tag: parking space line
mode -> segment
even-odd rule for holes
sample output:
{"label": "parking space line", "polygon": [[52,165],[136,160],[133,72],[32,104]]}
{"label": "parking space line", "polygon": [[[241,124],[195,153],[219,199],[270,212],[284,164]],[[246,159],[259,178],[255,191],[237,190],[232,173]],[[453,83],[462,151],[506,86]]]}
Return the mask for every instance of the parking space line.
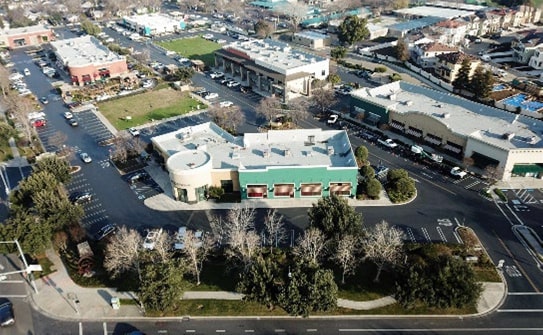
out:
{"label": "parking space line", "polygon": [[441,227],[437,226],[439,227],[436,227],[436,229],[438,233],[439,234],[442,241],[446,243],[448,242],[446,237],[441,228]]}
{"label": "parking space line", "polygon": [[427,242],[431,242],[431,239],[429,234],[426,228],[424,227],[421,228],[421,229],[425,238],[426,238]]}
{"label": "parking space line", "polygon": [[456,231],[453,231],[453,235],[457,241],[459,245],[460,244],[464,244],[463,240],[461,238]]}

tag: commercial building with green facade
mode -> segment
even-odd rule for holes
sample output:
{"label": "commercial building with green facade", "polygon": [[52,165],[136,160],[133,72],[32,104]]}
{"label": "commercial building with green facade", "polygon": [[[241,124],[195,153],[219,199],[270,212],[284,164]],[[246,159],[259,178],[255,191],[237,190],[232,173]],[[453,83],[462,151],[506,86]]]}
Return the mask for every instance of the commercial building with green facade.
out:
{"label": "commercial building with green facade", "polygon": [[212,186],[223,188],[228,193],[239,192],[242,199],[318,198],[333,194],[347,197],[356,195],[358,167],[347,133],[343,130],[302,129],[292,130],[273,130],[262,133],[247,133],[243,136],[235,137],[211,122],[184,128],[173,132],[152,138],[153,147],[165,158],[170,177],[174,197],[178,200],[189,203],[196,203],[205,199],[206,190]]}
{"label": "commercial building with green facade", "polygon": [[401,81],[397,81],[374,88],[362,88],[351,93],[351,116],[373,125],[389,127],[401,134],[412,139],[418,145],[423,145],[438,151],[447,153],[460,159],[469,158],[486,170],[494,173],[498,179],[507,180],[515,176],[543,178],[543,121],[474,102],[454,95]]}

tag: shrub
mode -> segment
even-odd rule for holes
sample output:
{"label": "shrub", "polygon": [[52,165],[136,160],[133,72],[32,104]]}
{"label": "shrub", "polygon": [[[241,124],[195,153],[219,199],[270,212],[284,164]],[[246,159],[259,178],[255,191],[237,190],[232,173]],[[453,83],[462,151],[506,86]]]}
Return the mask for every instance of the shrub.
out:
{"label": "shrub", "polygon": [[375,66],[374,72],[383,73],[387,71],[387,68],[383,66],[377,66],[376,68]]}
{"label": "shrub", "polygon": [[499,200],[506,201],[507,201],[507,197],[506,196],[501,189],[496,188],[493,190],[496,195],[501,199]]}
{"label": "shrub", "polygon": [[208,188],[208,196],[211,198],[216,199],[220,199],[224,194],[224,190],[220,187],[214,186],[212,186]]}

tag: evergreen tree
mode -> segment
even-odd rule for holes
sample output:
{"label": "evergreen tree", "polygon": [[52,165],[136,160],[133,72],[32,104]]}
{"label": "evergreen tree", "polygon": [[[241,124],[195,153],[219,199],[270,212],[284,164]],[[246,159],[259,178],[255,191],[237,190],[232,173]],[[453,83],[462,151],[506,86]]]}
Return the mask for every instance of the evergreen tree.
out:
{"label": "evergreen tree", "polygon": [[310,226],[321,230],[327,239],[340,239],[343,235],[350,234],[356,235],[362,231],[362,215],[356,212],[353,207],[351,207],[345,199],[334,195],[319,199],[317,204],[313,204],[312,208],[309,209],[308,213]]}
{"label": "evergreen tree", "polygon": [[469,90],[470,86],[470,77],[471,63],[470,59],[466,58],[464,58],[461,64],[461,66],[454,81],[453,80],[452,84],[455,90]]}
{"label": "evergreen tree", "polygon": [[254,301],[266,305],[271,311],[277,303],[280,284],[283,282],[277,261],[269,257],[265,257],[261,255],[249,267],[242,276],[240,281],[238,284],[238,291],[244,294],[244,300]]}
{"label": "evergreen tree", "polygon": [[364,18],[360,18],[357,16],[353,15],[345,18],[338,28],[338,38],[340,42],[350,46],[357,42],[365,39],[369,37],[369,31],[367,28],[367,20]]}
{"label": "evergreen tree", "polygon": [[139,297],[145,308],[159,313],[163,315],[170,311],[175,309],[180,301],[187,286],[186,282],[183,278],[185,271],[185,266],[180,259],[172,259],[163,263],[147,263],[142,270]]}
{"label": "evergreen tree", "polygon": [[471,89],[474,94],[479,100],[483,100],[488,98],[492,90],[494,83],[494,77],[490,71],[486,70],[479,65],[475,71],[471,81]]}
{"label": "evergreen tree", "polygon": [[398,38],[396,48],[396,58],[401,61],[403,62],[408,60],[409,58],[409,51],[408,46],[406,42],[403,38]]}

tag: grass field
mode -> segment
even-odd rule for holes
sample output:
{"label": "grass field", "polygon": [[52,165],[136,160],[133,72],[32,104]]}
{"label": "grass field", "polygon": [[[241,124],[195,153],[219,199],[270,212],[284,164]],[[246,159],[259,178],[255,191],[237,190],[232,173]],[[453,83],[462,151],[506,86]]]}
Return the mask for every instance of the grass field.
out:
{"label": "grass field", "polygon": [[[98,107],[100,111],[110,122],[116,129],[121,130],[126,129],[130,127],[142,125],[154,120],[159,120],[187,113],[198,108],[205,108],[205,106],[198,101],[190,97],[188,93],[174,90],[175,89],[165,88],[144,93],[99,103]],[[132,118],[129,120],[125,119],[128,115]]]}
{"label": "grass field", "polygon": [[206,40],[200,37],[191,38],[179,39],[169,42],[160,42],[157,44],[169,50],[174,51],[178,53],[184,57],[191,59],[198,59],[203,61],[208,66],[214,66],[214,51],[220,49],[220,45],[214,42]]}

